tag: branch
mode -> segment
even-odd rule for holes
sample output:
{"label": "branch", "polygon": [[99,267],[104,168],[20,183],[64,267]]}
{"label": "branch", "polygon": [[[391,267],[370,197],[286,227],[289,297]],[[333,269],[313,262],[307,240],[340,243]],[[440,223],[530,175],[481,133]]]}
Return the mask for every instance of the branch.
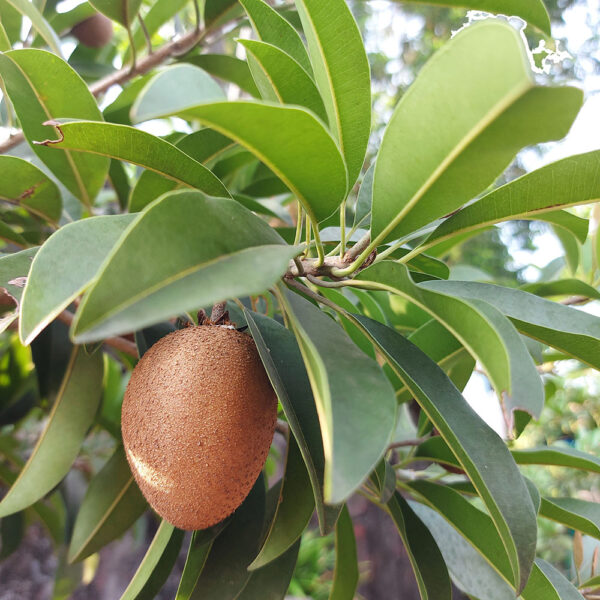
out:
{"label": "branch", "polygon": [[[121,85],[136,76],[144,74],[161,64],[169,58],[187,53],[210,33],[210,30],[199,31],[194,30],[166,44],[152,53],[139,60],[133,69],[129,65],[99,80],[91,85],[89,89],[94,96],[98,96],[114,85]],[[24,134],[20,130],[0,144],[0,154],[4,153],[16,146],[24,140]]]}
{"label": "branch", "polygon": [[[139,358],[136,344],[122,337],[106,338],[103,343],[135,358]],[[69,326],[73,323],[74,315],[70,312],[66,310],[57,316],[58,319]]]}
{"label": "branch", "polygon": [[389,450],[402,447],[411,447],[420,445],[428,439],[428,437],[424,437],[418,439],[406,440],[390,444],[387,449]]}
{"label": "branch", "polygon": [[[340,269],[344,269],[353,263],[361,253],[370,243],[370,236],[368,232],[351,248],[347,251],[343,257],[335,256],[325,257],[319,266],[319,259],[312,258],[304,259],[297,258],[292,261],[285,276],[288,279],[309,275],[315,277],[327,276],[333,279],[340,279],[334,276],[334,271]],[[376,251],[373,251],[362,264],[357,267],[356,271],[361,270],[371,265],[376,257]]]}
{"label": "branch", "polygon": [[209,31],[207,30],[201,31],[193,30],[180,38],[169,42],[152,53],[140,59],[133,70],[129,66],[121,69],[98,81],[90,86],[90,92],[96,97],[114,85],[119,85],[138,75],[144,74],[162,63],[169,58],[187,53],[196,45],[205,38]]}
{"label": "branch", "polygon": [[228,314],[226,308],[226,302],[215,303],[212,309],[210,320],[215,324],[216,324],[223,320],[227,316],[228,320]]}
{"label": "branch", "polygon": [[352,262],[367,248],[370,243],[370,232],[367,232],[360,240],[345,253],[344,258],[344,263],[347,265]]}

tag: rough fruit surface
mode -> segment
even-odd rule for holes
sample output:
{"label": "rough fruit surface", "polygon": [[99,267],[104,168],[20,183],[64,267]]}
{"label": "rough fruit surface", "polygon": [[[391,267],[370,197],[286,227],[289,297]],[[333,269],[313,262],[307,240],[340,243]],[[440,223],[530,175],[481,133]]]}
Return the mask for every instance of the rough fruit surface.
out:
{"label": "rough fruit surface", "polygon": [[125,394],[122,410],[122,432],[125,449],[134,476],[144,496],[159,515],[180,529],[204,529],[221,521],[235,511],[249,493],[266,460],[276,424],[277,400],[251,337],[234,329],[217,326],[201,326],[179,330],[161,339],[146,352],[135,368]]}
{"label": "rough fruit surface", "polygon": [[71,32],[80,42],[86,46],[96,48],[101,48],[110,42],[113,36],[113,28],[112,21],[104,15],[98,13],[82,21],[73,27]]}

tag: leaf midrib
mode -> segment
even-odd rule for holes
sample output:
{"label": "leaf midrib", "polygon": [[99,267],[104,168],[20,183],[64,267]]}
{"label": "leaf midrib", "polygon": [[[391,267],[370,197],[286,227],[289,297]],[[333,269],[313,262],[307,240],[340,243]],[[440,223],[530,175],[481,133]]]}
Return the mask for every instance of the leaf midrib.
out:
{"label": "leaf midrib", "polygon": [[[171,276],[140,292],[94,320],[88,323],[83,331],[77,333],[83,333],[91,330],[100,323],[123,311],[164,288],[173,283],[205,268],[227,260],[237,255],[260,248],[282,248],[286,247],[275,244],[263,244],[249,247],[218,256],[205,262],[191,266]],[[79,315],[84,310],[95,287],[92,287],[90,294],[82,303],[80,308]],[[120,245],[115,248],[115,252],[110,254],[106,260],[106,267],[121,247]],[[104,273],[105,269],[102,268],[93,285],[97,283]],[[80,319],[77,316],[74,325],[74,330],[76,331]],[[130,232],[127,230],[123,233],[122,240],[126,238]],[[135,227],[137,220],[132,223]]]}
{"label": "leaf midrib", "polygon": [[[392,220],[376,237],[372,245],[382,242],[401,222],[404,217],[409,214],[418,202],[446,171],[459,155],[497,118],[529,90],[534,87],[533,81],[528,78],[524,82],[516,86],[488,111],[480,120],[454,147],[421,186]],[[376,162],[374,181],[376,181],[377,165]]]}
{"label": "leaf midrib", "polygon": [[[413,252],[406,255],[403,259],[411,253],[413,257],[425,251],[429,248],[447,240],[455,236],[506,221],[523,219],[526,220],[530,217],[534,217],[541,214],[545,214],[560,209],[583,205],[600,201],[600,197],[583,200],[578,200],[573,202],[527,211],[502,217],[499,219],[486,220],[470,226],[457,229],[442,236],[431,240],[426,240],[422,245],[418,247],[419,253]],[[431,235],[435,234],[434,230]]]}
{"label": "leaf midrib", "polygon": [[[122,158],[113,154],[89,149],[85,149],[85,153],[106,157],[127,162],[153,172],[182,185],[192,189],[197,189],[208,195],[211,195],[199,188],[181,179],[177,176],[171,175],[159,170],[154,167],[126,158]],[[203,173],[213,177],[214,182],[220,184],[227,193],[229,198],[231,197],[228,191],[220,180],[211,170],[175,145],[152,135],[162,146],[167,145],[191,160],[201,167]],[[132,129],[138,132],[143,131],[124,125],[111,123],[80,120],[66,123],[62,127],[68,127],[71,125],[99,124],[114,127],[124,128],[125,130]],[[63,140],[60,140],[52,145],[59,147]],[[63,149],[64,153],[69,151]]]}
{"label": "leaf midrib", "polygon": [[114,510],[116,506],[120,501],[128,490],[134,480],[133,475],[130,476],[130,477],[108,508],[106,509],[96,525],[88,536],[80,546],[78,552],[69,561],[74,562],[86,548],[93,538],[104,525]]}
{"label": "leaf midrib", "polygon": [[5,501],[11,497],[13,492],[20,480],[29,472],[30,466],[35,458],[43,442],[46,438],[55,416],[64,400],[66,389],[69,383],[74,370],[74,366],[79,350],[79,346],[74,346],[56,398],[50,413],[45,427],[35,445],[29,458],[0,504],[0,507]]}

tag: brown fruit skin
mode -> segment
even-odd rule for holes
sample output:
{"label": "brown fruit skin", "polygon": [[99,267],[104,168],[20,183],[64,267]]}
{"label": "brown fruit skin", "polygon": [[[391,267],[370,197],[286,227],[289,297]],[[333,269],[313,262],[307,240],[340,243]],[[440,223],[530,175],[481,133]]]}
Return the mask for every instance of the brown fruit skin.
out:
{"label": "brown fruit skin", "polygon": [[179,330],[161,339],[146,352],[135,368],[126,390],[122,410],[122,435],[127,457],[138,486],[154,510],[163,518],[179,528],[189,530],[204,529],[218,523],[235,511],[249,493],[265,463],[273,437],[277,415],[277,400],[251,337],[234,329],[219,326],[206,325]]}
{"label": "brown fruit skin", "polygon": [[104,15],[97,13],[75,25],[71,31],[72,35],[80,42],[86,46],[94,48],[99,48],[103,47],[109,43],[113,36],[113,28],[112,21]]}

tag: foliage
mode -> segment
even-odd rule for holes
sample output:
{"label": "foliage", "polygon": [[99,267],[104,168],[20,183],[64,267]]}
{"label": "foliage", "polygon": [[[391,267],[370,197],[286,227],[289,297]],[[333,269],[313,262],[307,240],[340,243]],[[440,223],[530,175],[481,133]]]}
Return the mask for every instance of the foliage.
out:
{"label": "foliage", "polygon": [[[47,526],[61,561],[55,593],[78,586],[82,569],[69,569],[125,533],[148,508],[130,473],[120,441],[120,406],[129,373],[148,346],[210,307],[226,301],[231,319],[251,335],[280,403],[280,432],[286,432],[286,451],[277,456],[284,476],[269,486],[273,458],[234,517],[192,537],[177,598],[283,598],[287,591],[341,600],[354,598],[359,578],[356,543],[347,501],[358,493],[389,514],[406,549],[423,600],[451,599],[451,580],[472,598],[582,599],[594,588],[594,568],[582,568],[576,535],[574,582],[542,558],[559,559],[537,535],[549,521],[600,539],[600,517],[581,473],[600,471],[600,460],[591,454],[598,441],[598,411],[583,389],[557,383],[554,367],[569,359],[579,374],[600,368],[600,318],[573,307],[599,299],[598,214],[589,236],[588,206],[600,200],[600,151],[573,156],[514,179],[509,167],[520,149],[565,137],[582,104],[581,90],[536,78],[525,38],[505,18],[488,15],[443,43],[417,49],[413,62],[414,79],[383,123],[371,118],[387,73],[376,57],[368,57],[355,19],[345,0],[296,0],[293,6],[254,0],[206,0],[202,5],[168,0],[96,0],[59,13],[57,4],[10,0],[0,4],[0,75],[6,124],[21,129],[2,145],[0,195],[0,329],[0,479],[8,490],[0,504],[2,557],[17,548],[26,521],[37,518]],[[470,259],[475,238],[500,244],[498,224],[509,222],[520,232],[532,221],[554,229],[565,250],[565,263],[526,286],[493,254]],[[122,598],[153,598],[168,578],[184,540],[184,533],[163,521]],[[466,8],[518,16],[528,23],[529,40],[550,35],[550,20],[542,0],[438,1],[461,20]],[[503,440],[468,404],[461,393],[478,364],[501,403],[508,441]],[[65,61],[70,28],[98,10],[114,21],[115,37],[100,49],[78,43]],[[66,502],[65,477],[84,462],[89,481],[84,497]],[[577,451],[560,444],[558,433],[537,439],[527,423],[541,418],[557,432],[578,431]],[[567,484],[543,479],[547,466],[578,474]],[[31,29],[21,41],[22,18],[31,20]],[[414,461],[432,462],[426,470],[412,470]],[[356,3],[359,20],[368,5]]]}

